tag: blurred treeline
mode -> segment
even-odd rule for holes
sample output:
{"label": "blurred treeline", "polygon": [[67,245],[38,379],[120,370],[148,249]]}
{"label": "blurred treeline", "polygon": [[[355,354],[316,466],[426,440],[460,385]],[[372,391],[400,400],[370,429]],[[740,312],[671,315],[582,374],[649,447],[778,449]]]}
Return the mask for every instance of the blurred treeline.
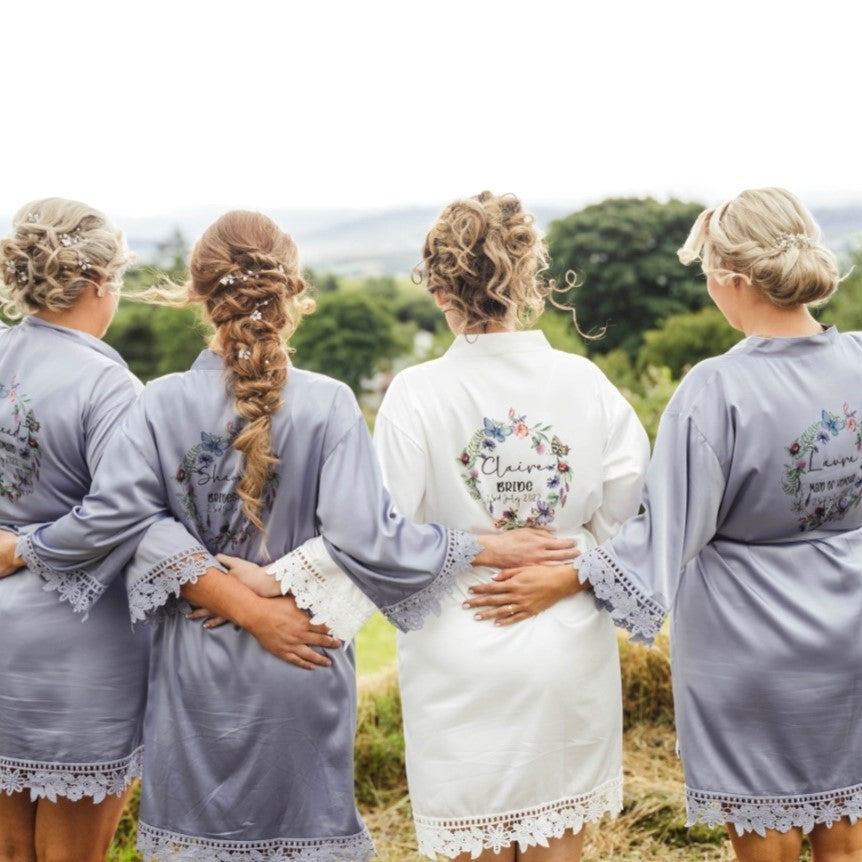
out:
{"label": "blurred treeline", "polygon": [[[743,336],[731,329],[710,302],[699,266],[683,267],[675,257],[702,205],[694,203],[625,198],[606,200],[551,223],[547,235],[552,264],[547,276],[564,288],[574,273],[579,286],[556,295],[555,302],[576,308],[577,326],[571,312],[550,305],[537,323],[554,347],[591,357],[631,401],[652,438],[659,417],[682,374],[698,360],[724,352]],[[317,312],[305,319],[291,341],[296,365],[340,378],[373,401],[373,389],[382,387],[381,374],[442,354],[452,339],[430,295],[406,276],[351,279],[311,271],[307,275],[317,301]],[[194,309],[160,308],[124,300],[106,338],[127,360],[133,371],[144,380],[188,367],[206,341],[206,330]],[[841,330],[862,329],[862,266],[862,242],[842,259],[842,271],[849,273],[837,295],[818,314],[824,322],[837,324]],[[177,283],[185,279],[186,242],[177,233],[159,247],[156,263],[131,269],[125,282],[130,293],[169,277]]]}

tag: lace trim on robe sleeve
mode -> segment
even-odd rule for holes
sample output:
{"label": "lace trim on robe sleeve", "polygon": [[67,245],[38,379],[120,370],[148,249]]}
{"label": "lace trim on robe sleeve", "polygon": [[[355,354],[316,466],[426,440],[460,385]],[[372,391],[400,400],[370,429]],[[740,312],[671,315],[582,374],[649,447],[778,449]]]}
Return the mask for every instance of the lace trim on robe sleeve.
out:
{"label": "lace trim on robe sleeve", "polygon": [[56,591],[61,601],[68,602],[75,613],[83,613],[86,620],[89,610],[108,587],[94,578],[85,571],[79,569],[68,572],[59,572],[46,565],[39,557],[29,534],[20,536],[16,544],[15,555],[24,559],[29,570],[39,575],[45,581],[44,590],[49,591]]}
{"label": "lace trim on robe sleeve", "polygon": [[199,545],[195,545],[160,561],[128,586],[128,598],[132,622],[148,621],[152,622],[179,599],[181,587],[187,583],[195,583],[210,568],[222,568],[206,549]]}
{"label": "lace trim on robe sleeve", "polygon": [[590,581],[597,607],[609,612],[615,624],[628,630],[632,636],[631,640],[651,645],[659,633],[667,614],[667,610],[642,590],[606,551],[599,547],[587,552],[576,560],[580,582]]}
{"label": "lace trim on robe sleeve", "polygon": [[282,593],[292,593],[299,607],[309,610],[313,613],[312,623],[326,625],[334,636],[345,642],[351,641],[377,608],[367,597],[334,562],[327,552],[322,538],[317,536],[266,568],[268,572],[279,581]]}
{"label": "lace trim on robe sleeve", "polygon": [[420,629],[429,612],[439,615],[441,608],[441,599],[452,591],[458,574],[469,569],[474,559],[482,550],[475,535],[459,530],[449,529],[446,557],[438,575],[430,584],[395,604],[381,609],[391,623],[404,632]]}

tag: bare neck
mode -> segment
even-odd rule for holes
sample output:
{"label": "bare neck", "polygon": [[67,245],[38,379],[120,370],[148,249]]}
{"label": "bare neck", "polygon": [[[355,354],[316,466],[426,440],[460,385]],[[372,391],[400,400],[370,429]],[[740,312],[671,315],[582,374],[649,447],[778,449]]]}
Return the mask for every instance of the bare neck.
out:
{"label": "bare neck", "polygon": [[104,313],[101,313],[101,300],[96,291],[87,289],[81,295],[72,308],[56,311],[44,309],[34,313],[33,316],[52,324],[83,332],[99,339],[105,335],[110,318],[106,323]]}
{"label": "bare neck", "polygon": [[813,335],[823,331],[823,327],[811,314],[806,306],[798,306],[788,309],[779,308],[767,302],[757,304],[741,315],[740,328],[746,336],[773,337],[793,337]]}

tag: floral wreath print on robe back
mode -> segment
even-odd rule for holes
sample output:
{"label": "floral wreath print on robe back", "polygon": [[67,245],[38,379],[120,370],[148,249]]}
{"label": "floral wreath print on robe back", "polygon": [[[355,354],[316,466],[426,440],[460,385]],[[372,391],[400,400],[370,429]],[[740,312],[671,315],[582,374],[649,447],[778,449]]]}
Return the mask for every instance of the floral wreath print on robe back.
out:
{"label": "floral wreath print on robe back", "polygon": [[[180,488],[178,499],[186,514],[197,527],[204,542],[215,553],[238,549],[256,533],[256,529],[242,514],[242,502],[235,488],[240,480],[239,463],[241,457],[232,447],[233,441],[242,429],[244,423],[228,421],[224,435],[201,431],[200,441],[186,453],[174,476]],[[263,510],[268,511],[273,503],[279,480],[278,473],[270,472],[263,495]]]}
{"label": "floral wreath print on robe back", "polygon": [[483,426],[474,433],[457,460],[462,469],[462,476],[471,497],[483,505],[494,519],[496,528],[511,529],[524,526],[541,527],[550,525],[554,520],[557,507],[565,506],[571,482],[571,466],[567,458],[570,448],[557,437],[551,425],[540,421],[529,423],[527,417],[510,408],[506,421],[484,417]]}
{"label": "floral wreath print on robe back", "polygon": [[11,417],[9,424],[0,417],[0,495],[14,502],[33,491],[35,482],[39,477],[42,453],[37,435],[41,427],[32,409],[28,407],[29,398],[20,391],[20,382],[13,376],[11,383],[0,382],[0,405],[4,401],[2,415]]}
{"label": "floral wreath print on robe back", "polygon": [[813,530],[829,522],[842,520],[848,512],[857,507],[862,499],[862,433],[854,411],[845,401],[842,411],[833,413],[823,408],[820,420],[813,423],[785,448],[791,459],[784,467],[783,489],[792,499],[792,508],[797,517],[800,531]]}

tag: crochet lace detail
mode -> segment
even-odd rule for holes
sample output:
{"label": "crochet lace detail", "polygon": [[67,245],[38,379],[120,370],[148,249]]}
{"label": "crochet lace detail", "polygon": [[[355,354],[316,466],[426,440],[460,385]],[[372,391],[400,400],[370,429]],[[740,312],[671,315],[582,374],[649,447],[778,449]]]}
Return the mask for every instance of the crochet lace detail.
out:
{"label": "crochet lace detail", "polygon": [[313,611],[312,623],[325,623],[333,636],[345,642],[352,640],[367,621],[374,609],[343,572],[332,563],[335,581],[326,578],[301,546],[266,570],[281,583],[283,593],[291,592],[299,607]]}
{"label": "crochet lace detail", "polygon": [[219,567],[213,557],[201,546],[194,546],[160,561],[141,578],[129,586],[128,596],[131,618],[134,623],[148,619],[152,620],[171,600],[179,598],[182,585],[195,582],[211,567]]}
{"label": "crochet lace detail", "polygon": [[69,764],[19,760],[0,757],[0,791],[10,794],[29,790],[31,799],[46,798],[53,803],[60,797],[75,801],[91,796],[94,803],[101,803],[108,795],[117,796],[122,795],[133,779],[141,776],[142,748],[138,748],[129,756],[117,761],[87,764]]}
{"label": "crochet lace detail", "polygon": [[46,565],[38,556],[32,542],[31,536],[27,534],[20,537],[16,547],[16,555],[25,558],[28,569],[41,577],[45,581],[44,590],[49,591],[56,591],[61,600],[69,603],[76,613],[86,613],[106,589],[106,585],[101,583],[83,570],[76,570],[68,572],[58,572]]}
{"label": "crochet lace detail", "polygon": [[376,853],[369,834],[364,830],[356,835],[339,838],[295,839],[277,839],[257,841],[221,841],[169,832],[140,822],[138,830],[138,847],[147,862],[237,862],[368,862]]}
{"label": "crochet lace detail", "polygon": [[620,567],[612,557],[600,547],[586,552],[576,562],[581,582],[588,580],[592,588],[597,606],[609,612],[615,624],[631,632],[633,641],[651,644],[659,633],[667,613],[660,603],[645,594]]}
{"label": "crochet lace detail", "polygon": [[766,797],[734,796],[696,790],[686,787],[686,801],[689,826],[701,822],[712,827],[731,823],[740,836],[749,831],[764,836],[767,829],[785,832],[797,826],[806,834],[812,831],[815,825],[824,824],[828,826],[845,817],[853,824],[862,817],[862,784],[847,788],[815,794],[786,797]]}
{"label": "crochet lace detail", "polygon": [[441,608],[441,599],[453,591],[458,574],[469,569],[474,559],[482,550],[474,534],[450,528],[448,532],[448,540],[446,558],[439,574],[432,582],[421,590],[382,610],[388,620],[402,631],[418,630],[422,627],[424,620],[431,611],[439,615]]}
{"label": "crochet lace detail", "polygon": [[548,839],[562,837],[566,831],[579,832],[586,823],[599,821],[606,812],[615,815],[622,809],[622,774],[586,794],[567,798],[529,809],[482,817],[447,819],[414,816],[420,853],[435,860],[438,853],[452,859],[463,853],[469,853],[474,860],[485,850],[492,850],[497,853],[517,842],[522,853],[531,846],[547,846]]}

